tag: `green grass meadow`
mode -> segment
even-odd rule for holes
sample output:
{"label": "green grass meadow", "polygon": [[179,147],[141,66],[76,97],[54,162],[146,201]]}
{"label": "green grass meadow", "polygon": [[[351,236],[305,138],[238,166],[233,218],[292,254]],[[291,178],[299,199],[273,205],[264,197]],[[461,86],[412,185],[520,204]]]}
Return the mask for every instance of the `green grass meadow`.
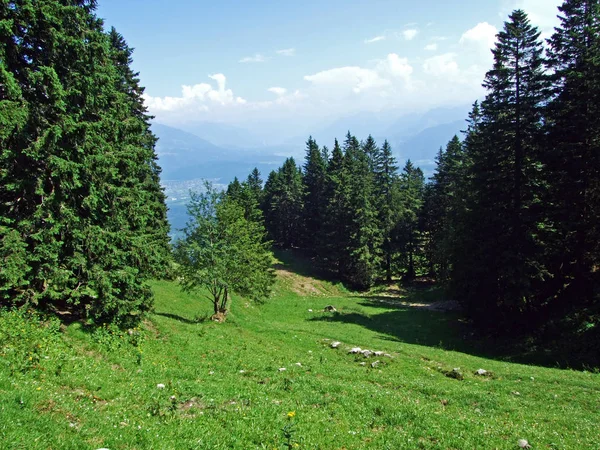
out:
{"label": "green grass meadow", "polygon": [[[224,325],[206,321],[212,309],[206,299],[181,293],[175,282],[156,282],[152,284],[156,297],[155,311],[140,329],[123,332],[110,328],[90,330],[78,323],[62,326],[53,321],[34,321],[19,313],[3,313],[0,334],[0,449],[364,449],[518,449],[518,439],[526,439],[533,449],[600,449],[600,374],[527,365],[490,357],[485,346],[464,338],[464,328],[457,313],[431,311],[421,306],[440,297],[435,287],[416,288],[369,295],[358,295],[334,284],[305,276],[308,266],[278,266],[278,280],[272,298],[260,306],[235,297],[231,314]],[[389,353],[392,357],[366,357],[349,354],[347,349],[354,346]],[[463,380],[447,376],[459,367]],[[489,371],[488,376],[477,376],[474,372],[481,368]],[[339,312],[322,312],[327,305],[334,305]],[[330,348],[333,341],[342,342],[339,349]]]}

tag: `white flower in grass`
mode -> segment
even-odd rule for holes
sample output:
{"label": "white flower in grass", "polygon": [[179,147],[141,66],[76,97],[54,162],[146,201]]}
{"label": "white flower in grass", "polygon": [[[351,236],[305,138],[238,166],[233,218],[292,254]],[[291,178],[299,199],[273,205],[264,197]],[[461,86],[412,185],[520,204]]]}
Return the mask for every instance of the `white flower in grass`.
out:
{"label": "white flower in grass", "polygon": [[160,383],[156,385],[157,389],[165,389],[166,385],[165,387],[165,384]]}

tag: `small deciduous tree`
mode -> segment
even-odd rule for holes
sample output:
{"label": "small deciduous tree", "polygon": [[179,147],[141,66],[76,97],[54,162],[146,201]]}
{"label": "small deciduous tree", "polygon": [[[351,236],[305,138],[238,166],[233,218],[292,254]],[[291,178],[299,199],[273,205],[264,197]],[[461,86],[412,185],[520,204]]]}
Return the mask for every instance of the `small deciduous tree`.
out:
{"label": "small deciduous tree", "polygon": [[261,223],[246,218],[244,207],[231,197],[215,190],[209,182],[204,193],[192,194],[188,209],[190,220],[184,230],[184,237],[175,244],[175,257],[180,266],[180,276],[182,289],[187,292],[204,292],[214,308],[213,320],[223,321],[228,311],[231,293],[236,293],[254,301],[259,301],[267,298],[274,281],[274,274],[272,268],[273,256],[270,250],[270,243],[265,240],[266,231]]}

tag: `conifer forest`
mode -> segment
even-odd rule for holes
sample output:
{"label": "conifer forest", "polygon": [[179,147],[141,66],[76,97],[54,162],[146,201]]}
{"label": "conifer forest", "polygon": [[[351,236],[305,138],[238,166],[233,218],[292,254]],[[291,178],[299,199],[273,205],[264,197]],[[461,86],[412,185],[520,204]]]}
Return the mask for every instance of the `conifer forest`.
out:
{"label": "conifer forest", "polygon": [[[185,229],[170,225],[153,115],[126,37],[99,17],[97,0],[4,0],[0,2],[0,405],[0,448],[600,448],[597,432],[600,354],[600,0],[565,0],[556,12],[560,25],[545,35],[527,12],[518,8],[507,16],[492,48],[493,64],[481,81],[485,95],[467,100],[472,105],[461,130],[438,151],[433,171],[397,154],[394,143],[375,131],[365,136],[349,132],[327,142],[307,137],[303,159],[285,154],[271,172],[256,168],[246,176],[216,177],[189,195]],[[545,376],[554,379],[543,389],[523,386]],[[558,397],[575,399],[569,404],[552,407]],[[454,305],[441,312],[430,305]],[[222,80],[219,95],[229,95]],[[498,389],[493,405],[488,394]],[[284,88],[271,88],[283,98]]]}

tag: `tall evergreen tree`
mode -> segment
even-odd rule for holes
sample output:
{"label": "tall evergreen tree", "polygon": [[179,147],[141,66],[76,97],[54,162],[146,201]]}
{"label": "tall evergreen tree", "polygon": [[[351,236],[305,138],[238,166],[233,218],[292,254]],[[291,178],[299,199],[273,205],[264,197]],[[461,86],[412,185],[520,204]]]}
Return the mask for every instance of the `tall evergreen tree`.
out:
{"label": "tall evergreen tree", "polygon": [[324,249],[321,258],[331,270],[337,274],[341,279],[342,275],[342,266],[343,252],[347,245],[346,240],[346,231],[347,221],[345,216],[346,210],[344,204],[346,197],[345,191],[346,187],[346,175],[344,171],[344,154],[336,138],[331,157],[328,162],[326,174],[325,193],[326,200],[324,221],[323,225]]}
{"label": "tall evergreen tree", "polygon": [[[123,220],[131,226],[129,232],[142,239],[142,244],[149,251],[146,258],[140,258],[139,261],[145,261],[146,266],[138,268],[157,277],[163,276],[167,268],[167,264],[170,259],[169,230],[164,192],[160,184],[161,169],[158,165],[155,147],[157,139],[150,130],[150,117],[144,103],[143,94],[145,89],[140,85],[139,74],[131,69],[133,50],[127,44],[123,36],[113,27],[109,34],[112,60],[118,71],[117,89],[120,94],[125,95],[129,118],[126,122],[119,143],[124,146],[123,160],[119,166],[123,180],[123,196],[116,195],[121,201],[118,211],[126,214]],[[135,196],[130,195],[134,192]]]}
{"label": "tall evergreen tree", "polygon": [[369,156],[355,137],[348,133],[344,145],[344,158],[343,169],[345,173],[346,186],[343,204],[346,209],[344,215],[347,219],[347,246],[344,250],[342,269],[343,276],[352,284],[360,288],[370,287],[376,279],[381,262],[381,251],[382,235],[377,218],[377,211],[374,204],[374,181]]}
{"label": "tall evergreen tree", "polygon": [[461,218],[464,214],[464,194],[460,188],[465,177],[465,156],[462,144],[458,136],[454,136],[444,151],[440,150],[437,159],[437,166],[430,185],[427,191],[425,208],[430,249],[428,257],[433,266],[434,271],[440,281],[448,280],[452,259],[453,243],[456,242]]}
{"label": "tall evergreen tree", "polygon": [[325,190],[327,162],[322,152],[314,139],[311,136],[307,142],[306,155],[303,180],[304,184],[304,215],[303,219],[304,227],[304,246],[315,255],[321,254],[323,247],[323,239],[322,230],[323,226],[326,202],[325,197]]}
{"label": "tall evergreen tree", "polygon": [[477,133],[472,135],[467,142],[467,153],[472,162],[469,187],[470,193],[469,214],[461,243],[465,250],[458,256],[453,283],[460,296],[472,310],[486,316],[494,309],[514,319],[515,315],[533,309],[537,300],[537,285],[546,275],[537,231],[543,218],[539,208],[542,186],[540,173],[541,133],[543,107],[547,99],[547,80],[544,72],[540,34],[522,10],[512,12],[499,36],[494,51],[494,67],[486,76],[484,87],[489,91],[482,105],[481,121],[477,127]]}
{"label": "tall evergreen tree", "polygon": [[374,138],[370,134],[365,142],[362,143],[362,148],[368,158],[370,170],[374,173],[377,162],[377,160],[380,150]]}
{"label": "tall evergreen tree", "polygon": [[421,169],[415,166],[409,159],[404,167],[399,181],[397,185],[399,190],[399,199],[401,203],[401,211],[399,220],[396,224],[394,231],[394,240],[401,254],[402,263],[401,265],[406,279],[410,280],[416,277],[416,258],[420,250],[420,227],[419,229],[421,209],[423,205],[425,182],[424,175]]}
{"label": "tall evergreen tree", "polygon": [[229,184],[226,191],[227,196],[236,201],[240,201],[242,197],[242,185],[237,177],[234,177],[234,180],[231,182]]}
{"label": "tall evergreen tree", "polygon": [[154,145],[136,76],[129,68],[131,51],[117,33],[104,34],[101,21],[94,16],[95,1],[25,0],[18,5],[4,2],[0,6],[0,17],[5,19],[0,27],[0,129],[0,257],[11,262],[0,271],[0,301],[4,304],[27,303],[49,309],[68,309],[97,321],[114,320],[123,323],[133,320],[151,306],[151,293],[143,282],[163,267],[168,247],[164,200],[158,181],[159,169],[155,162]]}
{"label": "tall evergreen tree", "polygon": [[381,148],[374,152],[373,157],[374,181],[375,185],[374,200],[378,213],[379,226],[383,237],[383,265],[387,282],[392,282],[392,259],[395,251],[392,233],[396,224],[399,219],[400,209],[400,203],[397,196],[394,187],[397,181],[397,171],[398,169],[396,160],[392,153],[392,149],[387,140],[386,140]]}
{"label": "tall evergreen tree", "polygon": [[298,247],[301,243],[302,231],[303,190],[302,179],[302,172],[297,166],[293,158],[288,158],[277,172],[272,172],[265,185],[264,194],[264,204],[263,209],[265,217],[265,223],[271,239],[278,245],[284,248]]}
{"label": "tall evergreen tree", "polygon": [[568,0],[559,8],[561,23],[550,40],[548,65],[553,74],[553,99],[548,109],[549,150],[544,154],[550,190],[545,204],[551,205],[549,237],[552,271],[555,275],[555,288],[562,302],[555,306],[559,314],[578,305],[590,305],[596,289],[596,302],[600,305],[598,271],[600,261],[600,2],[596,0]]}
{"label": "tall evergreen tree", "polygon": [[262,202],[263,188],[263,181],[260,172],[258,168],[254,168],[247,178],[246,183],[252,197],[259,206]]}

